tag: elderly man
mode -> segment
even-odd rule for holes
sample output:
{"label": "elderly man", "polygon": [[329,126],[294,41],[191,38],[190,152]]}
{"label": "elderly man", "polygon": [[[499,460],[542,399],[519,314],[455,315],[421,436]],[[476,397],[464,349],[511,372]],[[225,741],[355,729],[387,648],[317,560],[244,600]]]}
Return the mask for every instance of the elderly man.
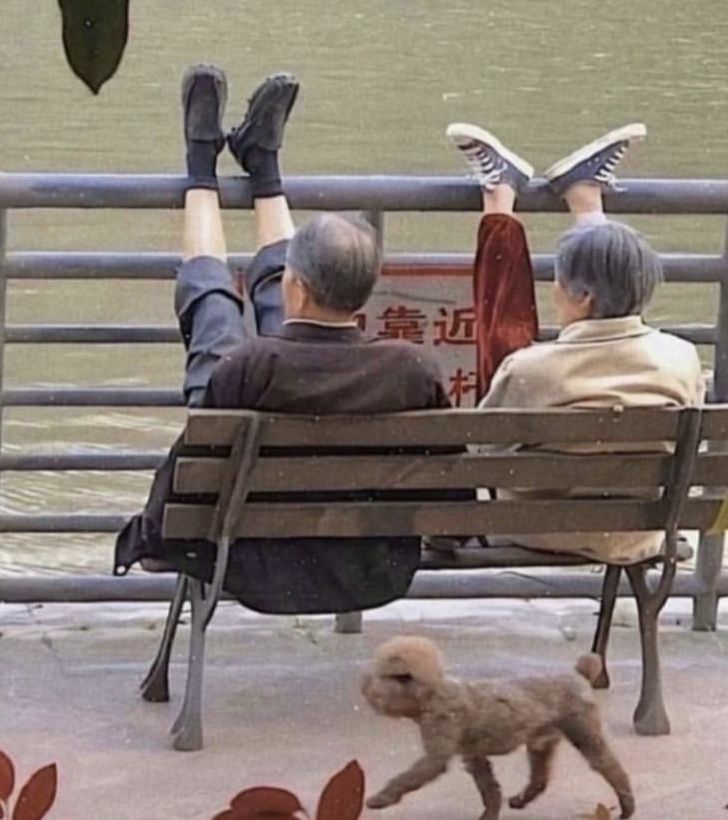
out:
{"label": "elderly man", "polygon": [[[252,95],[244,121],[226,138],[232,154],[250,178],[259,250],[245,277],[245,287],[255,313],[258,337],[247,337],[242,320],[244,304],[226,265],[226,247],[218,199],[217,158],[225,143],[222,122],[227,90],[224,73],[213,67],[198,67],[186,73],[182,93],[189,182],[185,202],[184,262],[178,272],[175,305],[188,354],[184,390],[190,405],[310,414],[395,412],[449,406],[436,363],[418,346],[392,341],[366,342],[353,318],[370,296],[379,272],[380,260],[375,236],[368,224],[334,215],[318,215],[295,231],[282,186],[278,159],[284,128],[299,89],[295,78],[284,74],[268,78]],[[343,612],[381,605],[405,593],[419,561],[419,539],[339,539],[335,542],[312,538],[293,540],[250,539],[233,544],[225,588],[243,603],[262,612]],[[212,570],[212,545],[169,542],[160,537],[164,502],[175,499],[171,485],[175,456],[183,449],[180,440],[156,476],[145,510],[129,522],[117,539],[115,572],[122,575],[138,560],[148,569],[175,569],[208,581]]]}
{"label": "elderly man", "polygon": [[[614,171],[633,140],[645,137],[646,127],[637,123],[612,131],[556,163],[544,174],[553,191],[565,201],[575,221],[574,227],[560,238],[557,246],[553,298],[561,331],[555,341],[518,349],[499,363],[497,358],[533,340],[536,324],[531,263],[523,226],[512,216],[516,196],[534,174],[531,166],[482,128],[466,124],[452,124],[447,131],[482,185],[484,206],[476,265],[476,299],[481,337],[479,371],[485,395],[480,406],[531,408],[547,407],[674,406],[692,405],[702,401],[704,388],[698,353],[691,343],[645,325],[642,316],[662,275],[659,257],[643,239],[626,225],[607,221],[602,207],[602,189],[615,186]],[[554,551],[575,551],[610,562],[631,563],[653,555],[661,549],[662,533],[619,533],[582,535],[509,536],[526,546]]]}

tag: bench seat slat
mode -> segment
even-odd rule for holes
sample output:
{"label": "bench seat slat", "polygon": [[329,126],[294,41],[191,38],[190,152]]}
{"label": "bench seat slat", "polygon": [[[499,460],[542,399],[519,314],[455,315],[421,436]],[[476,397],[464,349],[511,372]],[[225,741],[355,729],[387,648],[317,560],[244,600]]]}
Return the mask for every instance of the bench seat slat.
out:
{"label": "bench seat slat", "polygon": [[[298,537],[323,537],[402,536],[428,534],[433,536],[577,531],[598,532],[660,529],[664,518],[664,509],[660,503],[640,500],[532,500],[523,501],[423,503],[409,502],[315,504],[246,504],[244,513],[235,534],[239,537]],[[164,537],[170,539],[198,539],[207,537],[213,511],[212,505],[167,504],[165,508]],[[716,519],[722,503],[722,499],[696,498],[687,501],[680,521],[682,527],[692,529],[709,529]]]}
{"label": "bench seat slat", "polygon": [[[479,455],[471,454],[414,456],[324,456],[260,458],[251,477],[251,492],[350,491],[373,489],[390,490],[496,487],[548,487],[553,489],[580,486],[605,487],[654,487],[663,485],[669,477],[670,458],[667,454],[611,455],[581,455],[522,453],[516,455]],[[179,458],[176,465],[175,493],[218,493],[227,460],[216,458]],[[728,468],[728,455],[724,462]]]}
{"label": "bench seat slat", "polygon": [[[258,462],[251,477],[251,492],[351,491],[373,489],[422,489],[500,487],[567,489],[573,487],[616,487],[633,488],[661,486],[669,479],[670,457],[666,454],[582,455],[533,452],[509,455],[355,456],[338,456],[261,458]],[[174,490],[179,494],[218,493],[227,460],[219,458],[183,458],[177,460]],[[728,482],[728,453],[703,453],[697,459],[691,483],[697,485],[715,485]]]}
{"label": "bench seat slat", "polygon": [[[307,417],[263,415],[261,444],[283,447],[365,447],[374,444],[381,447],[450,446],[491,443],[500,444],[516,442],[529,445],[551,442],[573,443],[638,442],[675,439],[679,412],[662,409],[659,413],[653,408],[633,408],[628,410],[549,410],[536,412],[532,410],[434,410],[378,416]],[[189,413],[185,436],[186,444],[229,446],[251,417],[242,410],[193,410]]]}

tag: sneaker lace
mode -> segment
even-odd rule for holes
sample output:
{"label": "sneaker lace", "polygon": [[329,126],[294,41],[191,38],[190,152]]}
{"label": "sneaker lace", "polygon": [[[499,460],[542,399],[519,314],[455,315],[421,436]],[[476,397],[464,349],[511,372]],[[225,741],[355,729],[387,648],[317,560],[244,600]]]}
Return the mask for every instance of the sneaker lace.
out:
{"label": "sneaker lace", "polygon": [[479,144],[475,144],[467,146],[461,146],[461,150],[474,172],[470,175],[482,186],[488,188],[495,186],[501,181],[506,165],[499,157],[495,156],[483,146]]}
{"label": "sneaker lace", "polygon": [[624,192],[626,189],[618,184],[618,178],[613,172],[625,154],[627,149],[627,143],[617,146],[612,154],[606,158],[602,166],[594,176],[595,181],[616,192]]}
{"label": "sneaker lace", "polygon": [[469,176],[477,181],[478,181],[481,186],[489,189],[497,185],[501,182],[505,166],[495,168],[491,171],[486,173],[480,171],[476,171]]}

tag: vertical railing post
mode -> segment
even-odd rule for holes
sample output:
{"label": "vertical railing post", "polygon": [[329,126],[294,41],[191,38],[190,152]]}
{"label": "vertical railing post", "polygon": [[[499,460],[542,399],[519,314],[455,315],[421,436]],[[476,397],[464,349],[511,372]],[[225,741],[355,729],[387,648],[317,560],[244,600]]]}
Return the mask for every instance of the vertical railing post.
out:
{"label": "vertical railing post", "polygon": [[[7,210],[0,208],[0,452],[2,451],[3,441],[4,410],[1,396],[4,385],[4,366],[5,344],[6,310],[7,280],[5,263],[6,259],[8,220]],[[0,502],[2,487],[2,477],[0,473]]]}
{"label": "vertical railing post", "polygon": [[384,212],[380,211],[362,211],[360,215],[364,219],[376,230],[377,242],[380,252],[383,252],[384,248]]}
{"label": "vertical railing post", "polygon": [[[695,576],[698,583],[699,592],[695,595],[693,605],[693,629],[700,631],[712,631],[716,629],[719,598],[717,592],[718,582],[722,570],[725,536],[721,533],[709,534],[701,531],[696,563]],[[717,335],[714,360],[713,379],[713,387],[710,400],[717,403],[728,403],[728,228],[723,254],[725,265],[719,289],[719,302],[717,316]]]}
{"label": "vertical railing post", "polygon": [[[349,612],[337,614],[335,620],[335,632],[342,634],[356,634],[361,633],[362,629],[363,619],[361,612]],[[384,213],[380,211],[363,211],[359,215],[368,222],[376,231],[377,244],[381,254],[383,257],[384,245]]]}

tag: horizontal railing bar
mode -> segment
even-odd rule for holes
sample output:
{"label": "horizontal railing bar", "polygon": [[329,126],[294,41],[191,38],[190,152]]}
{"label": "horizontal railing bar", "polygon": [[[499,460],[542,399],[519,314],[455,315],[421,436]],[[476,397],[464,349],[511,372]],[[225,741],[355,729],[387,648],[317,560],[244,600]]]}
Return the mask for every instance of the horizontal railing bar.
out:
{"label": "horizontal railing bar", "polygon": [[[480,185],[464,176],[368,175],[323,176],[292,176],[285,179],[286,194],[293,208],[317,210],[445,211],[480,211],[483,206]],[[182,207],[188,180],[185,176],[158,175],[10,173],[0,176],[0,208],[122,208],[161,209]],[[608,211],[624,213],[667,213],[724,214],[728,212],[728,180],[704,179],[623,179],[620,193],[610,192],[605,193],[605,206]],[[552,193],[543,179],[536,179],[518,196],[518,209],[524,211],[561,212],[566,206]],[[220,179],[221,202],[224,208],[252,208],[252,195],[248,180],[237,177]]]}
{"label": "horizontal railing bar", "polygon": [[[4,267],[5,275],[11,279],[92,279],[167,280],[174,279],[182,256],[169,253],[93,252],[17,252],[8,254]],[[661,255],[666,282],[718,282],[728,277],[728,266],[723,256],[708,254],[681,254],[672,253]],[[408,273],[408,268],[443,269],[467,274],[472,267],[473,255],[466,253],[415,253],[402,252],[387,254],[384,261],[386,273]],[[547,281],[553,278],[554,254],[533,254],[534,276],[539,281]],[[254,256],[249,253],[229,254],[228,261],[232,269],[246,269]]]}
{"label": "horizontal railing bar", "polygon": [[152,406],[169,407],[185,405],[183,396],[176,390],[136,388],[18,388],[4,390],[0,395],[0,404],[6,407],[13,406],[29,407],[34,406],[49,406],[148,407]]}
{"label": "horizontal railing bar", "polygon": [[67,453],[57,454],[47,453],[9,454],[0,456],[0,471],[101,471],[146,470],[157,469],[164,460],[167,451],[138,451],[121,453]]}
{"label": "horizontal railing bar", "polygon": [[5,332],[5,343],[21,344],[36,343],[100,343],[179,343],[181,339],[179,329],[175,326],[131,325],[51,325],[32,324],[28,325],[7,325]]}
{"label": "horizontal railing bar", "polygon": [[[573,570],[567,573],[541,572],[520,569],[516,572],[499,570],[459,571],[438,570],[417,572],[406,597],[416,599],[427,599],[456,598],[463,599],[486,598],[592,598],[599,601],[602,592],[603,576],[593,572]],[[671,597],[694,597],[700,589],[699,583],[692,574],[678,574],[670,591]],[[721,575],[718,580],[717,595],[728,596],[728,575]],[[619,597],[632,597],[628,584],[622,582],[619,587]],[[655,573],[649,572],[649,576],[660,577]]]}
{"label": "horizontal railing bar", "polygon": [[61,513],[57,514],[10,514],[0,515],[0,532],[29,533],[93,533],[118,532],[128,520],[128,516],[122,515]]}
{"label": "horizontal railing bar", "polygon": [[[500,570],[456,571],[418,571],[406,597],[413,599],[456,598],[586,598],[600,599],[603,576],[592,571],[576,570],[561,572],[520,571],[516,573]],[[0,577],[0,603],[20,604],[35,603],[148,602],[165,602],[171,599],[175,586],[174,574],[137,575],[118,577],[90,574],[86,575],[30,576]],[[694,597],[700,590],[699,583],[692,574],[678,573],[671,590],[671,597]],[[717,595],[728,596],[728,574],[718,577]],[[618,596],[631,597],[631,591],[626,583],[621,583],[618,590]]]}
{"label": "horizontal railing bar", "polygon": [[[147,343],[154,344],[165,343],[167,344],[181,342],[179,330],[175,326],[131,325],[50,325],[32,324],[30,325],[10,325],[6,327],[5,342],[15,344],[64,344],[76,343],[80,344]],[[716,344],[718,330],[715,326],[696,324],[666,326],[661,329],[698,344],[707,345]],[[555,338],[559,332],[556,326],[546,326],[541,329],[539,340],[547,340]]]}

